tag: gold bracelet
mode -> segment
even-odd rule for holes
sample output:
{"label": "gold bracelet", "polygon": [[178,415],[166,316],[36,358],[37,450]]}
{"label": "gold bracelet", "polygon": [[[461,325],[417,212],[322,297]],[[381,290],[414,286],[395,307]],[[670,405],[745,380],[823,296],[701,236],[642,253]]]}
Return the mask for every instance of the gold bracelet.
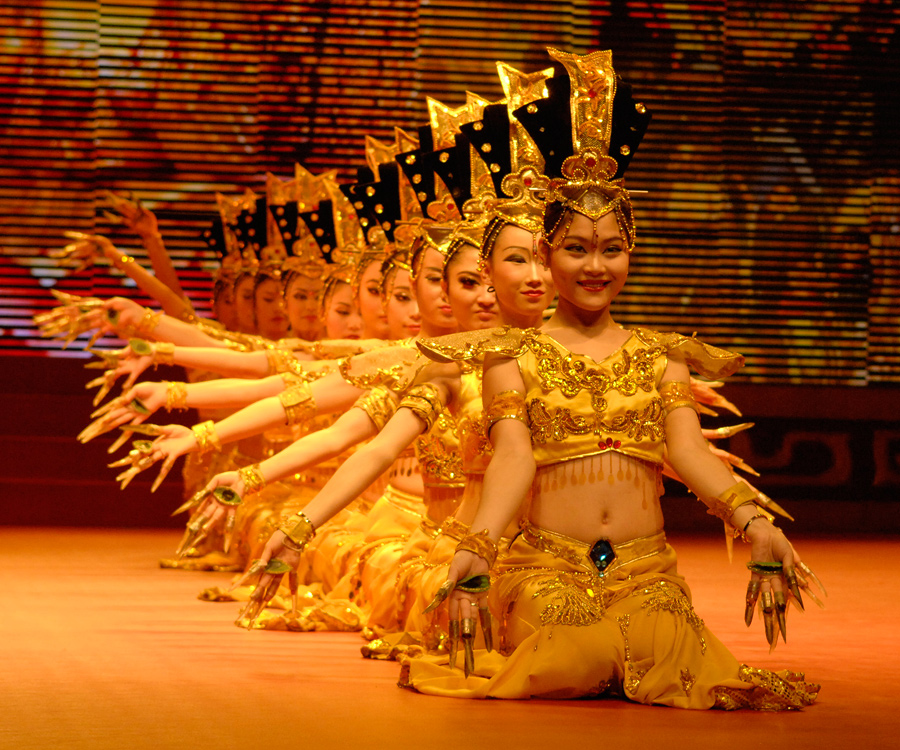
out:
{"label": "gold bracelet", "polygon": [[268,365],[267,373],[269,376],[285,372],[295,372],[297,361],[291,352],[278,348],[266,349],[266,354]]}
{"label": "gold bracelet", "polygon": [[212,419],[195,425],[191,429],[196,439],[199,451],[203,453],[213,450],[221,451],[222,447],[221,442],[215,430],[215,424]]}
{"label": "gold bracelet", "polygon": [[285,546],[295,551],[302,551],[313,537],[316,531],[314,525],[302,511],[288,518],[279,526],[279,530],[285,534]]}
{"label": "gold bracelet", "polygon": [[456,551],[468,551],[477,555],[487,561],[489,567],[492,567],[498,554],[499,549],[497,543],[490,538],[488,534],[488,530],[486,529],[476,534],[470,534],[466,536],[460,541],[456,547]]}
{"label": "gold bracelet", "polygon": [[166,386],[166,398],[165,407],[166,411],[171,411],[176,409],[181,410],[187,409],[187,384],[183,382],[173,381],[163,381]]}
{"label": "gold bracelet", "polygon": [[124,265],[136,262],[134,257],[123,254],[116,259],[120,263]]}
{"label": "gold bracelet", "polygon": [[154,360],[154,365],[161,364],[174,364],[174,357],[175,345],[170,342],[159,342],[154,345],[153,362]]}
{"label": "gold bracelet", "polygon": [[141,319],[131,330],[134,337],[141,338],[152,338],[153,333],[160,322],[163,313],[147,309]]}
{"label": "gold bracelet", "polygon": [[258,492],[266,486],[266,481],[262,474],[259,462],[239,469],[238,474],[244,485],[245,491],[251,493]]}

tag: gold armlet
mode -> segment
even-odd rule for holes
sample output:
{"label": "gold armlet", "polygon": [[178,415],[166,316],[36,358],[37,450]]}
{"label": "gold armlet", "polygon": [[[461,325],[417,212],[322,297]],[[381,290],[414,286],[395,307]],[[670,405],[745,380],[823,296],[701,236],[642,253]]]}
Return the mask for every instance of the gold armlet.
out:
{"label": "gold armlet", "polygon": [[496,394],[493,398],[485,414],[486,422],[485,432],[489,435],[492,427],[499,421],[505,419],[512,419],[517,420],[528,426],[525,405],[524,395],[517,390],[509,390]]}
{"label": "gold armlet", "polygon": [[398,408],[403,407],[409,409],[426,424],[426,432],[430,430],[441,413],[443,406],[439,396],[439,389],[431,383],[422,383],[410,389],[399,402]]}
{"label": "gold armlet", "polygon": [[238,474],[244,485],[245,491],[249,493],[254,493],[259,491],[265,487],[267,483],[262,474],[259,462],[242,468],[238,470]]}
{"label": "gold armlet", "polygon": [[214,420],[207,420],[207,421],[194,425],[191,429],[196,439],[199,451],[203,453],[213,450],[221,451],[222,447],[221,442],[216,432]]}
{"label": "gold armlet", "polygon": [[700,411],[695,401],[691,387],[689,383],[680,381],[671,381],[661,386],[659,390],[659,394],[662,400],[663,408],[663,418],[667,417],[670,412],[678,408],[685,407],[691,408],[698,412]]}
{"label": "gold armlet", "polygon": [[378,386],[366,392],[356,400],[353,406],[364,411],[380,432],[395,413],[397,406],[397,396],[389,388]]}
{"label": "gold armlet", "polygon": [[166,398],[165,407],[166,411],[171,411],[176,409],[181,410],[187,409],[187,384],[183,382],[171,381],[164,381],[166,388]]}
{"label": "gold armlet", "polygon": [[282,523],[279,528],[285,535],[284,545],[290,549],[298,552],[303,550],[315,534],[315,527],[303,512],[300,512],[291,516]]}
{"label": "gold armlet", "polygon": [[761,515],[771,522],[774,521],[774,516],[761,506],[758,493],[744,482],[739,482],[714,498],[703,501],[708,507],[708,513],[717,517],[729,524],[732,517],[737,508],[746,504],[753,504]]}
{"label": "gold armlet", "polygon": [[153,361],[154,365],[163,364],[174,364],[174,357],[175,345],[170,342],[159,342],[154,345],[153,356]]}
{"label": "gold armlet", "polygon": [[161,320],[163,313],[147,309],[136,325],[128,331],[129,335],[142,339],[152,338],[154,332]]}
{"label": "gold armlet", "polygon": [[290,425],[296,425],[307,421],[317,415],[317,407],[308,383],[303,383],[284,391],[277,397],[284,408],[286,423]]}
{"label": "gold armlet", "polygon": [[489,537],[487,528],[484,530],[476,534],[470,534],[466,536],[460,541],[456,547],[456,551],[468,551],[473,553],[484,559],[488,564],[492,568],[498,554],[498,544]]}

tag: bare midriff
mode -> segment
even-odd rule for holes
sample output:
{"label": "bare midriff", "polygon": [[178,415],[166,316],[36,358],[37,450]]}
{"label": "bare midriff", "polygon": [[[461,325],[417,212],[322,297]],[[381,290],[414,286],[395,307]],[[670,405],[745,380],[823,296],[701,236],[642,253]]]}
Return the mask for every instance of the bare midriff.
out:
{"label": "bare midriff", "polygon": [[461,487],[424,486],[423,500],[425,504],[427,517],[432,521],[439,525],[449,516],[454,513],[459,505],[464,491]]}
{"label": "bare midriff", "polygon": [[615,544],[654,534],[664,528],[658,490],[659,467],[654,464],[610,450],[599,454],[538,467],[533,485],[529,518],[532,524],[589,543],[605,538]]}
{"label": "bare midriff", "polygon": [[421,497],[424,492],[424,486],[418,463],[414,455],[398,457],[394,462],[389,473],[389,482],[392,487],[403,492]]}
{"label": "bare midriff", "polygon": [[[475,517],[481,500],[484,480],[484,474],[468,474],[462,500],[454,516],[460,522],[469,526]],[[503,535],[504,537],[511,538],[515,536],[519,529],[519,519],[527,510],[530,498],[526,497],[522,504],[520,511],[509,523]]]}

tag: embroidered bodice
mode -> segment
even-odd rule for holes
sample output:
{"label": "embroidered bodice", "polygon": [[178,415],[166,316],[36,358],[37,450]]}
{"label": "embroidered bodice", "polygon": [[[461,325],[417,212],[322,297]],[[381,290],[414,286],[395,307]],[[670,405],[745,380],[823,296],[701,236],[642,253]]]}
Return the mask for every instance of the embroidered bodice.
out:
{"label": "embroidered bodice", "polygon": [[706,377],[719,378],[732,374],[744,362],[741,356],[674,333],[661,333],[647,329],[635,329],[624,344],[600,362],[569,351],[549,335],[534,329],[522,331],[505,327],[489,331],[461,334],[420,342],[420,349],[433,359],[477,361],[490,351],[516,358],[526,388],[525,399],[527,417],[537,464],[542,466],[596,454],[611,450],[659,465],[663,464],[665,435],[661,400],[658,390],[671,351],[679,351],[689,365]]}

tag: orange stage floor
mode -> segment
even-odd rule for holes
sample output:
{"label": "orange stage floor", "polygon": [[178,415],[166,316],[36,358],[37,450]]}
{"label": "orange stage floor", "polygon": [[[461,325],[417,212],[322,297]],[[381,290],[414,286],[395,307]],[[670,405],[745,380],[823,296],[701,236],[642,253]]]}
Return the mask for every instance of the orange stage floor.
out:
{"label": "orange stage floor", "polygon": [[614,748],[790,748],[900,747],[900,714],[893,691],[900,682],[896,572],[900,567],[900,539],[793,540],[829,588],[828,610],[821,611],[810,603],[805,616],[791,611],[788,644],[768,655],[760,624],[749,631],[741,623],[746,574],[740,561],[728,566],[720,541],[672,538],[680,557],[680,569],[692,586],[696,610],[739,658],[751,664],[803,671],[823,685],[819,704],[798,714],[691,712],[633,705],[618,701],[470,702],[421,696],[395,687],[398,665],[361,659],[358,635],[246,632],[232,625],[237,606],[197,601],[196,592],[228,575],[162,571],[155,560],[173,550],[179,534],[167,531],[75,530],[0,528],[0,583],[4,604],[0,625],[2,718],[0,722],[0,748],[78,750],[191,748],[467,748],[610,750]]}

